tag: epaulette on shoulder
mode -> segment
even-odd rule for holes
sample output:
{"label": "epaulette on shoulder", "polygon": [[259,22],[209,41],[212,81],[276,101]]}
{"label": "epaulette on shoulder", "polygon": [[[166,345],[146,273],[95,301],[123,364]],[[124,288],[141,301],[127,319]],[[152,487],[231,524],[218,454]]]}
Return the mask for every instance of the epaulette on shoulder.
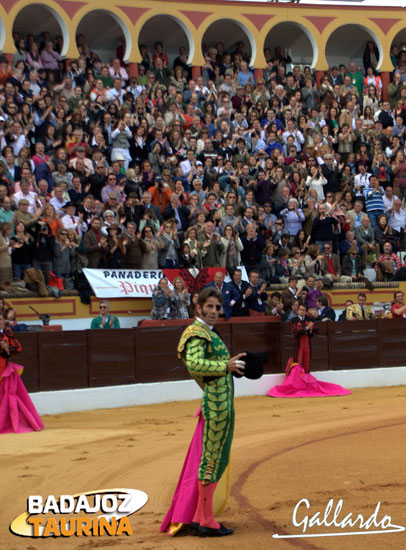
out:
{"label": "epaulette on shoulder", "polygon": [[179,355],[184,351],[186,343],[190,338],[197,337],[202,338],[208,341],[208,342],[212,342],[212,337],[209,331],[203,326],[201,324],[193,323],[186,328],[182,334],[177,349]]}

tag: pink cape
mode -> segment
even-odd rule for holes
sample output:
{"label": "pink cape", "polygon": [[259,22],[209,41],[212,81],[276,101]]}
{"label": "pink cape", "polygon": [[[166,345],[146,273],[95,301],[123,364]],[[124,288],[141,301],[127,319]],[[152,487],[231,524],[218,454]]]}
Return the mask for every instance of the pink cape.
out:
{"label": "pink cape", "polygon": [[317,380],[312,374],[305,372],[302,366],[298,363],[293,362],[292,357],[288,361],[286,369],[286,376],[281,386],[277,385],[270,389],[267,395],[280,398],[287,397],[293,398],[296,397],[314,397],[341,396],[353,393],[339,385],[325,382]]}
{"label": "pink cape", "polygon": [[5,369],[2,374],[2,378],[0,382],[0,434],[13,433],[21,433],[42,430],[44,426],[36,410],[20,377],[19,372],[23,370],[22,366],[9,361]]}
{"label": "pink cape", "polygon": [[[196,414],[199,418],[196,428],[185,459],[181,473],[172,501],[171,505],[160,527],[160,532],[166,532],[170,535],[175,535],[184,525],[191,523],[198,504],[198,472],[201,459],[204,427],[204,421],[200,408]],[[217,486],[213,501],[213,508],[215,514],[223,511],[227,502],[230,482],[229,467],[227,467],[220,480]]]}
{"label": "pink cape", "polygon": [[180,477],[173,497],[171,506],[166,515],[159,530],[163,532],[169,531],[171,524],[191,524],[198,502],[198,483],[197,474],[201,458],[204,425],[204,421],[199,409],[199,420],[187,453]]}

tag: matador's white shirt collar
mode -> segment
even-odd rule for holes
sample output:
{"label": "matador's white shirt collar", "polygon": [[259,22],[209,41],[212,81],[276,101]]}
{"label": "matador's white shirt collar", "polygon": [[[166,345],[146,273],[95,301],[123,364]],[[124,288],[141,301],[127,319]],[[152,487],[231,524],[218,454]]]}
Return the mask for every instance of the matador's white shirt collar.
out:
{"label": "matador's white shirt collar", "polygon": [[213,330],[213,325],[211,326],[207,324],[204,320],[199,317],[196,317],[196,320],[202,324],[206,326],[211,330]]}

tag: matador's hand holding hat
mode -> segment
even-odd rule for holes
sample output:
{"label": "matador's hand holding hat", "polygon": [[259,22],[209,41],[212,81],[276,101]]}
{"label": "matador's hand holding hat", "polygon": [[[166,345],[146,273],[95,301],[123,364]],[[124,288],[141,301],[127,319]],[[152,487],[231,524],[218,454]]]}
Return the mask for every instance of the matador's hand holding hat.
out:
{"label": "matador's hand holding hat", "polygon": [[[268,362],[269,358],[266,352],[251,352],[245,351],[246,354],[243,359],[244,363],[245,363],[244,376],[249,379],[254,380],[261,378],[264,373],[264,364]],[[233,372],[233,376],[240,379],[243,375]]]}

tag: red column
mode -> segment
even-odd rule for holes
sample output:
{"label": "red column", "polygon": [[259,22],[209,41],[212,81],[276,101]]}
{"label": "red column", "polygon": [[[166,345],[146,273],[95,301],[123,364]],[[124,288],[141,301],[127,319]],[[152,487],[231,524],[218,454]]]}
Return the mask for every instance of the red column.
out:
{"label": "red column", "polygon": [[314,74],[315,74],[317,86],[320,86],[321,81],[325,74],[325,71],[316,70]]}
{"label": "red column", "polygon": [[138,64],[136,63],[131,63],[133,62],[127,64],[127,71],[129,75],[130,79],[132,77],[138,77]]}
{"label": "red column", "polygon": [[65,58],[65,71],[68,72],[70,64],[73,61],[77,61],[76,59],[72,58]]}
{"label": "red column", "polygon": [[263,78],[263,69],[254,68],[254,74],[255,81],[256,83],[259,78]]}
{"label": "red column", "polygon": [[382,86],[383,84],[382,93],[382,99],[387,100],[388,100],[389,96],[388,95],[388,86],[390,82],[390,75],[391,73],[387,71],[383,71],[381,72]]}
{"label": "red column", "polygon": [[192,66],[192,78],[195,79],[199,76],[201,75],[201,67],[199,66]]}

